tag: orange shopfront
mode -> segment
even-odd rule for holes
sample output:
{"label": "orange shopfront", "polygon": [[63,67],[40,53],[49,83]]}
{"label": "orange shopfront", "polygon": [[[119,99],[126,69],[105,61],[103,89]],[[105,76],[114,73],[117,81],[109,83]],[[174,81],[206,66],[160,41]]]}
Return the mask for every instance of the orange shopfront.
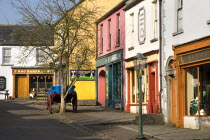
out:
{"label": "orange shopfront", "polygon": [[13,98],[29,98],[29,94],[34,94],[37,92],[47,92],[52,85],[53,85],[54,77],[54,73],[48,70],[44,70],[35,68],[12,68],[13,80]]}
{"label": "orange shopfront", "polygon": [[177,46],[173,46],[176,71],[176,76],[175,81],[176,92],[171,92],[175,95],[171,95],[176,99],[172,102],[176,109],[172,110],[173,118],[175,118],[175,123],[177,127],[182,127],[196,129],[206,128],[210,128],[210,37],[208,37],[197,40]]}

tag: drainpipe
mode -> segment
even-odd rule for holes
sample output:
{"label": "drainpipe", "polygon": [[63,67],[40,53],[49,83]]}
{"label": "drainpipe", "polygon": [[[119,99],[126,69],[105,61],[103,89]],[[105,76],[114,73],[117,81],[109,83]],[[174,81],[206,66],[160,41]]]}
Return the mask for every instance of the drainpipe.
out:
{"label": "drainpipe", "polygon": [[[96,90],[96,105],[98,105],[98,68],[96,65],[95,76],[95,86],[96,84],[95,88],[96,86],[95,92]],[[97,66],[98,49],[98,24],[96,24],[96,57],[95,55],[96,64]]]}
{"label": "drainpipe", "polygon": [[160,114],[162,114],[162,107],[161,98],[163,90],[162,85],[163,85],[162,82],[162,0],[159,0],[159,55],[160,53],[159,57],[160,71],[160,79],[159,77],[160,81],[160,88],[159,95],[160,109]]}

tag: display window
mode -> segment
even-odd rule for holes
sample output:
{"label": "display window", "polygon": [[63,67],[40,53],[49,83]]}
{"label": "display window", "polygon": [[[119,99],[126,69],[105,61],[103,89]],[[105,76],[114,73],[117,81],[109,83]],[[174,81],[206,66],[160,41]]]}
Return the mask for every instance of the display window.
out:
{"label": "display window", "polygon": [[52,75],[30,75],[30,92],[34,92],[38,90],[38,92],[47,92],[50,88],[52,85],[52,79],[53,81]]}
{"label": "display window", "polygon": [[[138,90],[138,84],[137,71],[136,71],[133,69],[131,69],[130,71],[129,69],[130,79],[128,79],[130,84],[129,87],[130,85],[130,95],[131,103],[134,104],[138,104],[139,95]],[[141,83],[142,82],[141,86],[142,92],[142,103],[146,103],[146,98],[147,94],[145,93],[147,93],[146,88],[146,77],[145,70],[143,70],[142,73],[142,79]]]}
{"label": "display window", "polygon": [[187,68],[186,69],[186,95],[186,106],[187,108],[186,115],[195,116],[210,116],[210,64],[206,64],[204,65]]}

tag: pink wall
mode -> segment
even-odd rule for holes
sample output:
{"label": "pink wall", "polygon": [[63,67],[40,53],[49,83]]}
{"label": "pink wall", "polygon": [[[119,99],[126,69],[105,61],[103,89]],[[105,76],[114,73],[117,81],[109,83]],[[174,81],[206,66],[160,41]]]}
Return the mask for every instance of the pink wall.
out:
{"label": "pink wall", "polygon": [[105,67],[102,67],[98,69],[98,103],[103,106],[105,106],[106,92],[106,78],[105,78],[106,76]]}
{"label": "pink wall", "polygon": [[[100,57],[107,54],[118,50],[124,48],[125,44],[125,11],[122,10],[126,7],[122,7],[122,8],[115,12],[111,15],[102,21],[98,24],[98,56],[96,57]],[[120,38],[120,46],[116,46],[117,44],[117,40],[118,22],[118,14],[120,14],[120,31],[121,29]],[[112,35],[111,44],[111,48],[109,51],[109,20],[111,20],[111,37]],[[101,52],[101,25],[103,25],[103,53],[99,53]]]}

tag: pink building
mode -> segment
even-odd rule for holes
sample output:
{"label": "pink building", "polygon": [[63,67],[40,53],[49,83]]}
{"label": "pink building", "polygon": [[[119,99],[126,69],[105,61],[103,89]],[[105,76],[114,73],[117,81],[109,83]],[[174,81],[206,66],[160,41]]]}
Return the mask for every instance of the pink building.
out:
{"label": "pink building", "polygon": [[124,109],[124,99],[125,97],[123,93],[124,89],[123,90],[124,79],[123,75],[124,67],[124,58],[125,36],[125,11],[123,10],[125,7],[125,1],[123,1],[102,17],[97,21],[97,65],[96,63],[97,69],[97,95],[98,103],[103,106],[108,106],[110,107]]}

